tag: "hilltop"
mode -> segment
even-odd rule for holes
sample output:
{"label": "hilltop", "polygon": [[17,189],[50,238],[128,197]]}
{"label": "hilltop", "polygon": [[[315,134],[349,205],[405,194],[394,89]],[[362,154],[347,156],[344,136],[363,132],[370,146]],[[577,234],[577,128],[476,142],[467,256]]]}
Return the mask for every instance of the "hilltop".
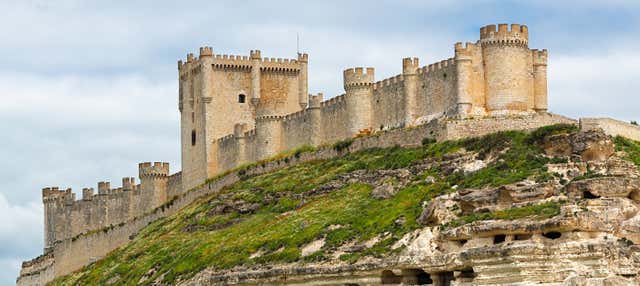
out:
{"label": "hilltop", "polygon": [[[531,132],[513,131],[495,133],[483,137],[440,142],[424,139],[421,148],[375,148],[349,153],[350,140],[336,142],[332,148],[345,154],[341,157],[304,162],[259,175],[244,174],[242,168],[235,170],[242,180],[213,194],[200,198],[175,214],[155,221],[130,238],[131,242],[81,270],[53,281],[52,285],[224,285],[231,284],[354,285],[403,284],[474,285],[517,283],[615,283],[610,285],[637,284],[640,217],[637,204],[640,200],[640,143],[621,137],[610,137],[599,131],[578,131],[575,125],[561,124],[541,128]],[[295,156],[315,149],[306,147],[291,153]]]}

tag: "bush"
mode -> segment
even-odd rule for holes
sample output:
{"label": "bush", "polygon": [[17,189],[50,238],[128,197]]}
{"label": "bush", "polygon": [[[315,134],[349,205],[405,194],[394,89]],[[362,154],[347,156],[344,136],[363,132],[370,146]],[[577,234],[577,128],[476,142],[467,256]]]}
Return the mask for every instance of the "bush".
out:
{"label": "bush", "polygon": [[333,146],[334,150],[340,152],[347,149],[352,145],[353,141],[353,139],[347,139],[336,142]]}
{"label": "bush", "polygon": [[423,137],[421,144],[422,142],[422,146],[424,146],[432,144],[436,142],[436,140],[432,138],[426,137],[424,139]]}
{"label": "bush", "polygon": [[638,122],[636,121],[633,121],[629,122],[633,125],[634,125],[638,126]]}
{"label": "bush", "polygon": [[552,135],[565,134],[572,133],[578,131],[578,126],[574,124],[556,124],[542,127],[532,132],[527,140],[528,143],[533,144],[542,142],[544,138]]}

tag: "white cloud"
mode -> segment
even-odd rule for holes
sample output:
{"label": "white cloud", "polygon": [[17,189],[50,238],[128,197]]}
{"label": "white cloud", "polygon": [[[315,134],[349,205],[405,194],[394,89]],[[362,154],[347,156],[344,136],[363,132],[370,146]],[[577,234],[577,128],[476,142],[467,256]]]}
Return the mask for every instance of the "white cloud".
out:
{"label": "white cloud", "polygon": [[640,99],[635,91],[640,90],[640,72],[637,68],[640,64],[640,59],[635,56],[635,52],[623,46],[610,52],[599,55],[580,56],[565,55],[551,56],[548,69],[549,91],[549,98],[551,110],[576,117],[599,116],[604,116],[616,118],[628,121],[640,119],[637,109],[640,104]]}
{"label": "white cloud", "polygon": [[0,284],[5,285],[10,285],[14,283],[20,266],[21,260],[29,259],[40,254],[42,250],[43,240],[43,210],[40,202],[31,202],[21,205],[10,205],[3,193],[0,194]]}

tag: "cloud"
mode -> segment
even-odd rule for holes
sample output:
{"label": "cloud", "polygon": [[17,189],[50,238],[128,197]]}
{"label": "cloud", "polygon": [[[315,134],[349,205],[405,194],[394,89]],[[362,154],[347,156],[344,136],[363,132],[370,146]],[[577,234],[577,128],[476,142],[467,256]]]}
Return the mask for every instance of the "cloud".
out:
{"label": "cloud", "polygon": [[12,285],[15,281],[16,275],[21,264],[21,258],[34,257],[41,254],[43,242],[43,209],[41,203],[35,201],[20,205],[10,205],[3,193],[0,193],[0,226],[3,226],[0,230],[0,285]]}
{"label": "cloud", "polygon": [[624,47],[620,47],[614,51],[600,55],[583,56],[559,55],[554,57],[550,56],[550,60],[548,68],[549,92],[549,103],[552,110],[567,115],[578,117],[600,116],[617,118],[627,121],[640,119],[637,110],[640,105],[640,98],[635,95],[635,91],[640,90],[640,72],[637,68],[640,64],[640,59],[635,56],[636,52]]}

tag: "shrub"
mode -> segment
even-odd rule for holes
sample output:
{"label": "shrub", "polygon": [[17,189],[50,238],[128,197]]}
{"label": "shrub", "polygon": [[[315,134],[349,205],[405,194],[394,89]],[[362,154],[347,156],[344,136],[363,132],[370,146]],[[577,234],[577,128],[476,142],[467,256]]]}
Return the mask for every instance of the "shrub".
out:
{"label": "shrub", "polygon": [[432,144],[436,142],[436,140],[432,138],[426,137],[424,139],[423,137],[421,144],[422,142],[422,146],[424,146]]}
{"label": "shrub", "polygon": [[352,145],[353,141],[353,139],[347,139],[336,142],[333,146],[334,150],[340,152],[347,149]]}

